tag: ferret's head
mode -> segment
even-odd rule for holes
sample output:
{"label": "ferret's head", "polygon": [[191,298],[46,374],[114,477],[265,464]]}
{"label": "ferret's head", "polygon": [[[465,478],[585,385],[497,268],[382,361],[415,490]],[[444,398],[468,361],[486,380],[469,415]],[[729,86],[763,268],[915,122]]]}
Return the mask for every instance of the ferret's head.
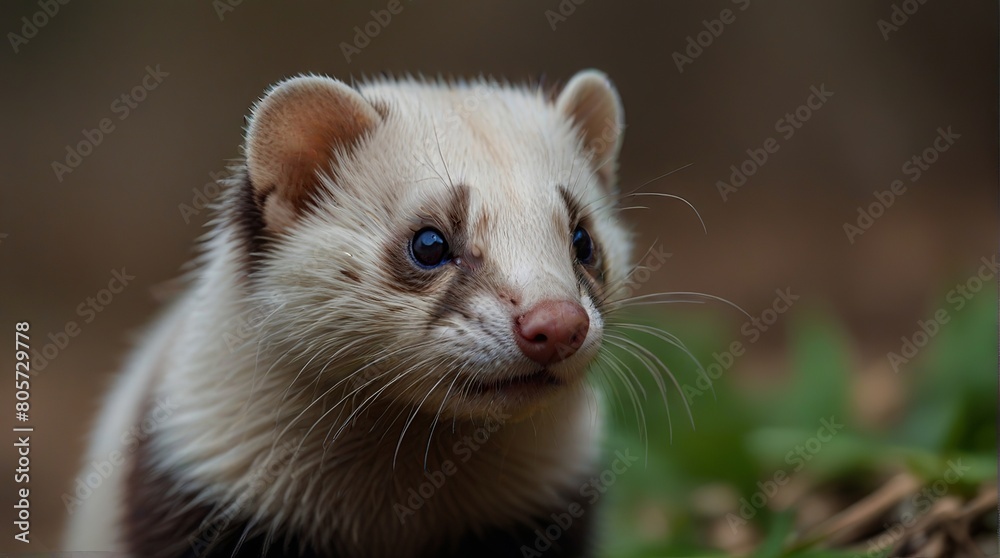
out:
{"label": "ferret's head", "polygon": [[269,343],[284,344],[289,381],[305,388],[313,378],[328,389],[341,384],[341,397],[355,406],[387,402],[459,419],[490,415],[527,416],[566,390],[581,389],[586,368],[600,349],[607,310],[621,290],[629,265],[630,239],[618,219],[615,168],[624,119],[617,92],[602,73],[587,70],[576,75],[553,99],[542,90],[483,81],[457,84],[381,80],[355,88],[327,77],[298,77],[278,84],[255,107],[248,128],[246,150],[248,184],[241,216],[254,236],[251,287],[272,309],[262,326]]}

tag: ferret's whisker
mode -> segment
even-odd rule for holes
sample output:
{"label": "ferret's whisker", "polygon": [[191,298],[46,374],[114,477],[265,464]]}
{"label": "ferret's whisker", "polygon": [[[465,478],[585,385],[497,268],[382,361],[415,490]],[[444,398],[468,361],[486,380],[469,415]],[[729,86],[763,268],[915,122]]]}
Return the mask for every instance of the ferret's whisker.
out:
{"label": "ferret's whisker", "polygon": [[[609,352],[598,356],[604,358],[600,362],[608,365],[625,386],[631,398],[637,426],[639,430],[640,439],[643,441],[646,458],[648,461],[648,426],[643,408],[642,403],[638,401],[638,394],[632,385],[632,381],[627,377],[621,367],[620,367],[610,358],[618,358]],[[640,390],[642,391],[644,401],[647,397],[645,391],[635,374],[629,369],[625,367]]]}
{"label": "ferret's whisker", "polygon": [[[624,342],[638,350],[660,366],[674,385],[679,395],[691,422],[692,429],[694,427],[694,418],[689,404],[681,386],[675,376],[660,358],[643,346],[624,336],[618,336],[617,340]],[[659,379],[659,375],[653,376]]]}
{"label": "ferret's whisker", "polygon": [[449,186],[454,187],[455,185],[454,181],[451,176],[440,144],[440,140],[437,133],[436,125],[433,121],[431,122],[438,154],[441,161],[446,174],[448,178],[448,182]]}
{"label": "ferret's whisker", "polygon": [[668,424],[668,428],[671,441],[673,436],[672,423],[672,419],[665,385],[659,371],[655,364],[643,354],[637,352],[629,346],[624,344],[628,341],[627,338],[609,335],[605,338],[610,345],[626,352],[645,366],[657,385],[659,391],[667,414]]}
{"label": "ferret's whisker", "polygon": [[[621,290],[629,287],[629,283],[633,274],[639,270],[645,268],[640,263],[635,263],[620,281],[617,285],[606,289],[605,293],[597,303],[600,307],[606,305],[608,300],[613,298]],[[644,261],[658,241],[658,239],[654,239],[638,261]]]}
{"label": "ferret's whisker", "polygon": [[678,295],[687,296],[696,296],[724,303],[736,309],[750,319],[751,315],[737,304],[725,298],[705,293],[689,291],[675,291],[671,292],[661,292],[635,296],[613,302],[614,310],[634,305],[633,303],[640,301],[648,300],[647,304],[685,302],[694,302],[685,299],[661,300],[657,297],[678,296]]}
{"label": "ferret's whisker", "polygon": [[[620,194],[621,189],[616,190],[598,198],[583,208],[584,210],[588,209],[589,205],[606,200],[608,197],[617,196],[615,203],[619,203],[622,199],[636,195],[637,191],[655,182],[687,168],[693,165],[692,162],[648,180],[625,194]],[[589,216],[593,211],[585,211],[583,215]],[[688,201],[681,199],[694,209]],[[596,169],[591,175],[596,174]],[[702,221],[703,229],[705,223]],[[701,219],[699,214],[699,221]]]}
{"label": "ferret's whisker", "polygon": [[[676,336],[660,328],[655,327],[642,324],[630,323],[619,323],[609,324],[609,328],[619,328],[636,331],[650,335],[682,351],[696,367],[701,376],[708,378],[707,373],[704,367],[701,363],[681,340]],[[717,400],[717,396],[712,383],[709,378],[709,389],[713,395],[713,400]],[[680,396],[686,401],[686,395],[679,389]]]}
{"label": "ferret's whisker", "polygon": [[428,460],[429,454],[434,432],[442,411],[454,386],[456,381],[459,379],[462,367],[458,370],[453,372],[454,378],[448,388],[439,406],[432,422],[425,450],[423,466],[425,471],[427,470]]}
{"label": "ferret's whisker", "polygon": [[295,423],[311,408],[319,401],[338,387],[344,382],[355,376],[355,375],[371,366],[376,364],[384,359],[392,356],[406,350],[411,350],[419,346],[419,344],[412,344],[414,345],[401,347],[365,364],[365,365],[351,373],[346,375],[323,393],[320,397],[316,398],[302,409],[296,417],[286,425],[282,431],[276,436],[275,444],[280,440]]}
{"label": "ferret's whisker", "polygon": [[[350,350],[356,345],[365,341],[365,338],[358,338],[347,343],[335,352],[329,357],[325,359],[326,361],[316,374],[314,381],[318,381],[322,375],[337,357]],[[279,403],[279,407],[285,402],[294,384],[313,360],[322,354],[324,349],[321,349],[308,361],[304,364],[283,393]]]}
{"label": "ferret's whisker", "polygon": [[[338,439],[341,434],[362,411],[376,401],[378,397],[395,383],[409,375],[410,371],[433,360],[430,356],[410,366],[402,372],[397,374],[359,404],[354,405],[353,410],[341,424],[339,429],[332,439],[329,438],[329,431],[323,445],[327,445],[327,439],[331,444]],[[377,375],[363,385],[353,391],[345,396],[338,405],[374,381],[395,371],[398,367],[398,365]],[[336,426],[336,422],[331,428]]]}
{"label": "ferret's whisker", "polygon": [[703,228],[704,233],[707,234],[707,227],[699,211],[686,199],[678,195],[658,192],[637,192],[626,195],[626,197],[641,196],[647,196],[664,197],[681,201],[694,211],[700,222]]}
{"label": "ferret's whisker", "polygon": [[392,465],[395,469],[399,451],[406,433],[420,409],[437,386],[447,378],[447,376],[442,375],[427,392],[423,398],[415,407],[413,412],[403,428],[398,441],[393,456]]}

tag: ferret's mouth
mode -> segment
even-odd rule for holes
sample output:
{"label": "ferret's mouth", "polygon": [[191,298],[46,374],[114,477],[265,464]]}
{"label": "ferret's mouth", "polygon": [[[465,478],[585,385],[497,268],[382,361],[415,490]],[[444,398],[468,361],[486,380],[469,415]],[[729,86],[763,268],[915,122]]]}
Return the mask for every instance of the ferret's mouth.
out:
{"label": "ferret's mouth", "polygon": [[465,390],[467,394],[473,396],[502,393],[511,395],[536,391],[561,386],[562,382],[558,379],[545,367],[528,374],[489,381],[472,381]]}

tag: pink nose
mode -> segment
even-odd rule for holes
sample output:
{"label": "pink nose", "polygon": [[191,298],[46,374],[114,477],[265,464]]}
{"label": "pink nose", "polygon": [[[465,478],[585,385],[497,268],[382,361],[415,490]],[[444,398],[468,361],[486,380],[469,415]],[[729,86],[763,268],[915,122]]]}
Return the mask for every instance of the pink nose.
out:
{"label": "pink nose", "polygon": [[556,363],[574,354],[585,341],[589,327],[589,318],[585,310],[576,302],[547,300],[537,304],[527,312],[516,318],[514,328],[516,341],[523,354],[532,360],[544,366]]}

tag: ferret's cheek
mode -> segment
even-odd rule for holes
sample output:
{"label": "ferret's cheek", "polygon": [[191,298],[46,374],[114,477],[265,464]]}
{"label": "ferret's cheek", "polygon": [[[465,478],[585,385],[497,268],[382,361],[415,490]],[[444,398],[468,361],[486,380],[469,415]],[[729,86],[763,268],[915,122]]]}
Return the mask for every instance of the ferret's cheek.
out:
{"label": "ferret's cheek", "polygon": [[587,313],[589,321],[589,325],[586,338],[579,352],[582,354],[588,354],[591,349],[595,350],[599,348],[603,338],[605,322],[601,311],[595,306],[593,301],[589,297],[585,296],[581,299],[581,304]]}
{"label": "ferret's cheek", "polygon": [[495,320],[504,315],[506,309],[500,303],[496,296],[489,294],[476,293],[470,297],[468,303],[468,309],[472,320],[479,321]]}

